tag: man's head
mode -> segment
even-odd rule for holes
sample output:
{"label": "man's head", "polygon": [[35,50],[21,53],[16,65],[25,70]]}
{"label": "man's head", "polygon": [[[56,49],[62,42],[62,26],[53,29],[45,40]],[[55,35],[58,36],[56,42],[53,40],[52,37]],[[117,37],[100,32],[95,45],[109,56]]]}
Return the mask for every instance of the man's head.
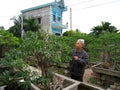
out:
{"label": "man's head", "polygon": [[78,39],[76,43],[76,48],[77,50],[81,50],[84,46],[84,40],[82,39]]}

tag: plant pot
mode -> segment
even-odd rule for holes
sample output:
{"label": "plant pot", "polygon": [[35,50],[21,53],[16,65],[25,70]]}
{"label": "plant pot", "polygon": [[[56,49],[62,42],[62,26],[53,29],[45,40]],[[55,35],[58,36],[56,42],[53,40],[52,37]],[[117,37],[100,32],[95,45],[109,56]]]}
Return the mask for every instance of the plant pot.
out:
{"label": "plant pot", "polygon": [[[55,73],[55,74],[54,78],[55,77],[54,81],[55,81],[53,86],[52,84],[53,88],[52,86],[50,90],[78,90],[78,87],[81,82],[74,80],[63,75],[62,75]],[[42,90],[44,89],[39,89],[37,85],[32,84],[33,88],[36,90]],[[57,78],[57,83],[56,81]]]}
{"label": "plant pot", "polygon": [[[52,89],[55,90],[105,90],[96,86],[91,85],[86,83],[77,81],[67,77],[66,76],[55,73],[56,78],[57,77],[61,77],[60,78],[64,79],[63,88],[59,89],[61,88],[57,89]],[[42,90],[40,89],[36,86],[37,85],[32,84],[32,86],[34,89],[32,90]]]}
{"label": "plant pot", "polygon": [[20,87],[18,87],[15,89],[16,86],[11,88],[8,88],[5,84],[5,86],[0,87],[0,90],[22,90],[18,88]]}
{"label": "plant pot", "polygon": [[[100,88],[86,83],[77,81],[63,75],[56,73],[55,72],[55,77],[59,78],[58,79],[63,81],[64,80],[63,84],[62,89],[63,90],[104,90]],[[35,85],[33,84],[31,85],[34,89],[32,90],[36,89],[34,90],[42,90],[40,89]],[[30,65],[31,68],[29,68],[36,71],[40,71],[38,69],[34,68],[33,69]],[[55,90],[61,90],[61,89],[52,89]],[[39,72],[39,74],[40,74],[40,73]]]}
{"label": "plant pot", "polygon": [[0,90],[5,90],[6,85],[2,86],[1,85]]}
{"label": "plant pot", "polygon": [[95,76],[99,81],[99,85],[100,85],[105,88],[110,85],[113,85],[115,82],[118,83],[120,82],[120,71],[116,71],[109,69],[107,69],[102,67],[101,68],[102,64],[98,64],[93,66],[92,65],[92,69],[95,74]]}
{"label": "plant pot", "polygon": [[99,87],[95,86],[82,82],[81,84],[80,82],[79,89],[77,90],[105,90]]}
{"label": "plant pot", "polygon": [[78,87],[81,82],[74,80],[63,75],[62,75],[55,73],[55,76],[59,77],[64,79],[65,83],[64,81],[63,85],[64,83],[63,88],[62,90],[78,90]]}

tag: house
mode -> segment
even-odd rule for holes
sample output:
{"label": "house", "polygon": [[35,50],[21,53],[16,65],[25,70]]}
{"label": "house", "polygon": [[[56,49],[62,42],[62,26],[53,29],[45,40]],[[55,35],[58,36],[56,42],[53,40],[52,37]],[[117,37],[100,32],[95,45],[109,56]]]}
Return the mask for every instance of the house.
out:
{"label": "house", "polygon": [[64,11],[67,11],[67,7],[65,7],[64,0],[56,0],[53,2],[49,3],[42,5],[41,5],[34,7],[26,9],[25,9],[21,11],[23,16],[26,18],[31,17],[33,17],[37,19],[39,24],[40,24],[41,28],[47,31],[50,31],[48,32],[56,35],[62,35],[62,31],[63,29],[67,29],[67,24],[65,25],[62,24],[63,18],[62,20],[63,16],[64,15],[62,15]]}

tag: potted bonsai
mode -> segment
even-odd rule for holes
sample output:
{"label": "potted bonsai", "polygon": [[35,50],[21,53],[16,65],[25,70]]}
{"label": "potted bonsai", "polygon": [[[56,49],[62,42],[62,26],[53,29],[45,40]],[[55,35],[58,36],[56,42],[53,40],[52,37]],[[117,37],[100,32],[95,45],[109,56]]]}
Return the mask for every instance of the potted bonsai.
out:
{"label": "potted bonsai", "polygon": [[[51,85],[50,85],[53,80],[53,74],[51,70],[48,68],[53,64],[57,64],[58,66],[61,62],[62,63],[61,57],[61,53],[62,49],[61,47],[63,47],[60,42],[59,44],[57,40],[55,39],[59,38],[53,35],[51,35],[43,31],[35,33],[31,32],[28,32],[24,38],[24,39],[21,45],[20,44],[21,49],[19,50],[23,50],[24,54],[28,55],[28,57],[24,59],[25,61],[29,62],[30,65],[34,63],[33,67],[34,65],[35,67],[40,69],[42,72],[42,74],[40,78],[41,86],[41,88],[43,88],[47,90],[49,90]],[[29,59],[33,58],[32,59],[32,60]]]}
{"label": "potted bonsai", "polygon": [[[55,89],[56,84],[54,82],[54,76],[56,76],[56,74],[54,74],[50,68],[53,65],[58,65],[58,66],[63,62],[62,57],[63,55],[64,57],[64,51],[65,53],[68,49],[72,49],[64,43],[63,42],[63,41],[61,37],[55,36],[50,34],[43,31],[38,31],[40,32],[27,32],[21,44],[20,43],[19,52],[21,52],[26,56],[23,58],[25,62],[27,62],[30,66],[34,66],[35,67],[41,71],[41,75],[38,75],[40,76],[36,78],[32,77],[32,81],[33,83],[37,83],[37,84],[39,83],[40,88],[43,90],[53,90],[54,87]],[[60,80],[64,81],[64,79],[58,78],[58,82]],[[74,84],[76,85],[80,84],[78,83],[79,84]],[[73,83],[74,82],[70,83],[73,84]]]}
{"label": "potted bonsai", "polygon": [[[101,35],[98,40],[99,44],[99,46],[96,42],[96,47],[93,48],[97,48],[98,57],[101,57],[96,59],[100,59],[102,61],[99,64],[92,66],[92,70],[96,73],[98,78],[102,81],[104,82],[102,83],[107,82],[111,83],[118,82],[120,81],[120,62],[119,58],[120,54],[119,56],[120,51],[120,47],[119,43],[120,45],[119,39],[120,41],[120,34],[118,33],[107,33],[109,34]],[[94,52],[94,49],[93,50]]]}
{"label": "potted bonsai", "polygon": [[[1,70],[0,77],[0,86],[3,86],[0,90],[2,89],[3,90],[28,90],[28,88],[29,88],[31,84],[30,79],[30,71],[27,70],[26,67],[27,69],[27,65],[21,58],[20,59],[18,55],[21,55],[19,54],[18,54],[16,49],[12,49],[14,50],[10,50],[10,53],[7,53],[5,57],[1,59],[0,60],[0,65],[1,67],[4,66],[8,68],[6,69],[2,71]],[[24,82],[23,82],[20,80],[24,80]]]}

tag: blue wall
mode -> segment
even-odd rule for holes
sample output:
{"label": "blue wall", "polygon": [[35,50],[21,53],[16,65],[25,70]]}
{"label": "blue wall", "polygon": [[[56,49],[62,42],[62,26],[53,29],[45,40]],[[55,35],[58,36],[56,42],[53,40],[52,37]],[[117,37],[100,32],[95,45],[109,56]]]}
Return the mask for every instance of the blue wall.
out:
{"label": "blue wall", "polygon": [[55,33],[60,33],[61,35],[62,31],[63,30],[52,28],[52,32]]}
{"label": "blue wall", "polygon": [[[54,25],[59,25],[59,27],[61,27],[62,24],[62,10],[59,7],[52,7],[52,13],[54,13],[52,14],[52,23],[56,23],[56,24],[52,24],[52,31],[53,33],[59,33],[59,34],[62,34],[62,29],[60,28],[60,29],[54,28]],[[60,24],[60,25],[59,24]]]}
{"label": "blue wall", "polygon": [[[62,12],[60,8],[58,7],[52,7],[52,13],[53,13],[52,17],[52,22],[55,22],[53,19],[55,14],[56,20],[56,22],[60,22],[61,24],[62,22]],[[60,18],[60,21],[57,19]]]}

